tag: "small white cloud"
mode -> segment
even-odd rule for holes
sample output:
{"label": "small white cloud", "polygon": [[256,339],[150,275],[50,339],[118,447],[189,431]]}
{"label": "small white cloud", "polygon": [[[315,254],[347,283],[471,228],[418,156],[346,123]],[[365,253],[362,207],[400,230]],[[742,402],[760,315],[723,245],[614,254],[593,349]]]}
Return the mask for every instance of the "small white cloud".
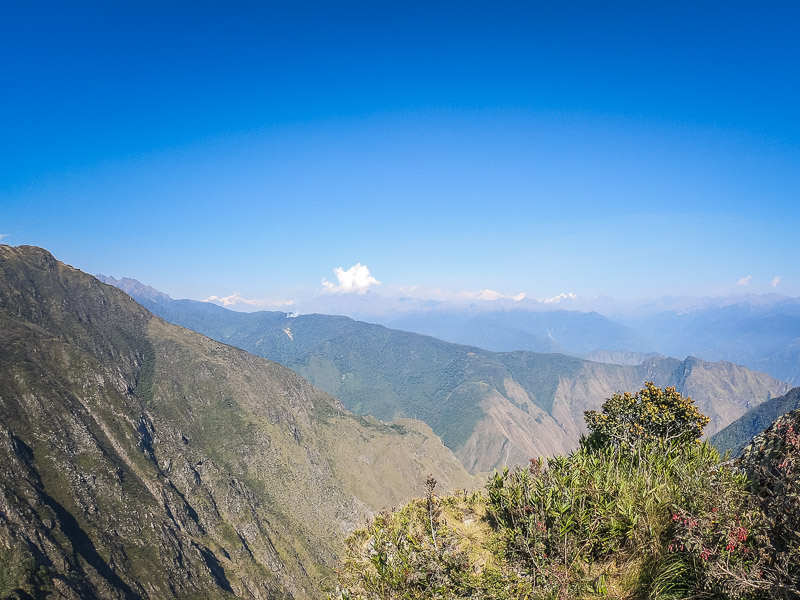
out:
{"label": "small white cloud", "polygon": [[574,300],[578,297],[575,293],[572,292],[568,293],[562,293],[554,297],[542,300],[543,303],[558,303],[564,300]]}
{"label": "small white cloud", "polygon": [[417,284],[415,285],[403,286],[399,286],[398,289],[402,294],[411,295],[418,291],[422,287]]}
{"label": "small white cloud", "polygon": [[264,299],[247,299],[242,297],[237,291],[232,294],[224,297],[213,295],[203,300],[203,302],[208,302],[228,307],[244,305],[258,307],[273,307],[290,306],[294,304],[295,300],[283,300],[275,301]]}
{"label": "small white cloud", "polygon": [[738,286],[746,287],[749,286],[752,277],[751,275],[747,275],[747,276],[741,278],[737,283]]}
{"label": "small white cloud", "polygon": [[381,285],[381,282],[371,275],[367,266],[360,263],[360,262],[345,270],[341,267],[337,267],[334,271],[338,281],[337,285],[323,278],[322,283],[327,293],[353,293],[362,294],[366,293],[369,288],[373,286]]}
{"label": "small white cloud", "polygon": [[777,288],[781,281],[781,277],[779,276],[775,276],[771,281],[771,286]]}
{"label": "small white cloud", "polygon": [[1,234],[0,235],[0,242],[6,237],[10,235],[11,234],[5,233]]}
{"label": "small white cloud", "polygon": [[522,293],[515,295],[508,295],[489,289],[481,289],[483,290],[467,291],[458,292],[458,297],[462,298],[479,300],[492,301],[503,299],[508,299],[518,301],[520,301],[526,297],[526,293]]}

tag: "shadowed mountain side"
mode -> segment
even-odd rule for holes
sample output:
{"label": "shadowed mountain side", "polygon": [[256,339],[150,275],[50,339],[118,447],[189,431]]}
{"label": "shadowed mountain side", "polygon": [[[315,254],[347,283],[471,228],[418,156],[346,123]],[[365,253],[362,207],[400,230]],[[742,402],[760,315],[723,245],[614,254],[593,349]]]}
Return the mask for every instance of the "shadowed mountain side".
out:
{"label": "shadowed mountain side", "polygon": [[707,432],[713,433],[764,400],[786,392],[790,386],[771,377],[728,363],[710,363],[697,359],[652,358],[637,365],[601,364],[559,354],[543,354],[524,351],[497,353],[336,316],[306,315],[292,317],[280,312],[239,313],[197,301],[150,301],[144,298],[145,305],[164,318],[284,364],[340,400],[351,410],[386,420],[398,417],[414,417],[424,420],[471,472],[480,472],[510,464],[526,464],[531,456],[562,454],[573,449],[584,429],[583,410],[596,409],[616,391],[640,389],[647,380],[661,386],[674,385],[683,395],[689,394],[712,420]]}
{"label": "shadowed mountain side", "polygon": [[51,588],[64,598],[289,598],[317,598],[330,578],[345,536],[375,511],[420,494],[426,473],[433,473],[444,489],[468,488],[474,481],[425,425],[412,421],[389,425],[347,412],[339,402],[286,368],[156,318],[127,295],[61,263],[41,248],[0,246],[0,570],[4,573],[2,594],[36,597]]}
{"label": "shadowed mountain side", "polygon": [[746,445],[750,443],[753,438],[765,430],[780,417],[785,414],[800,408],[800,387],[795,387],[783,396],[772,398],[746,412],[745,414],[710,438],[710,442],[716,446],[721,453],[731,450],[732,456],[738,456]]}

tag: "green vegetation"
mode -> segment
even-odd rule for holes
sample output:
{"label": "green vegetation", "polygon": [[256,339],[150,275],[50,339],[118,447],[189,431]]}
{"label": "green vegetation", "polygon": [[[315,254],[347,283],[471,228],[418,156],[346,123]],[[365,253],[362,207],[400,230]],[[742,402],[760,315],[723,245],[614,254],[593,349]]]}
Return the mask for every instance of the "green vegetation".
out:
{"label": "green vegetation", "polygon": [[51,578],[46,568],[42,565],[38,564],[34,557],[23,549],[15,548],[13,550],[0,548],[0,598],[19,598],[42,597],[52,590]]}
{"label": "green vegetation", "polygon": [[407,502],[420,475],[431,472],[450,490],[471,486],[473,479],[427,427],[417,422],[384,424],[370,416],[354,417],[332,398],[286,368],[157,319],[123,293],[61,263],[41,248],[0,246],[0,594],[0,598],[68,597],[73,598],[318,598],[334,580],[333,570],[346,535],[381,507]]}
{"label": "green vegetation", "polygon": [[603,404],[601,411],[585,411],[585,417],[590,434],[585,443],[588,447],[597,448],[614,447],[632,447],[643,441],[657,441],[664,443],[693,441],[700,438],[709,418],[701,414],[690,398],[683,398],[674,387],[660,389],[651,382],[647,382],[644,389],[633,394],[627,392],[615,394]]}
{"label": "green vegetation", "polygon": [[[544,599],[614,598],[675,600],[688,598],[727,599],[796,598],[800,592],[800,412],[793,422],[780,424],[749,463],[725,464],[711,445],[697,441],[706,418],[671,388],[660,390],[649,384],[637,394],[613,395],[600,413],[586,414],[592,433],[574,453],[546,461],[532,460],[528,468],[495,473],[482,493],[436,497],[432,492],[393,513],[382,513],[366,528],[350,536],[336,597],[341,600],[441,598]],[[638,434],[619,438],[618,431]]]}
{"label": "green vegetation", "polygon": [[770,399],[759,405],[749,410],[741,417],[711,437],[709,441],[722,453],[730,451],[733,456],[738,456],[751,439],[764,430],[779,417],[800,407],[800,387],[796,387],[784,395]]}

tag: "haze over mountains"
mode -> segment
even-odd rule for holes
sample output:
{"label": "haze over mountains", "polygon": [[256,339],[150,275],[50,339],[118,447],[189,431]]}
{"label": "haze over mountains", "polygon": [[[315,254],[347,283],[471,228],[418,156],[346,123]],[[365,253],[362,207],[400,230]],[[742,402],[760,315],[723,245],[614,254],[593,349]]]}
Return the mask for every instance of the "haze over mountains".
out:
{"label": "haze over mountains", "polygon": [[429,335],[453,342],[474,345],[494,351],[529,350],[543,352],[562,352],[594,360],[629,363],[658,354],[679,357],[695,356],[712,361],[723,360],[740,364],[796,385],[800,383],[800,299],[774,294],[745,294],[717,298],[667,297],[651,300],[621,302],[609,297],[587,299],[567,296],[541,301],[526,298],[518,301],[507,298],[452,301],[422,300],[418,298],[384,298],[373,292],[362,295],[343,294],[318,298],[309,306],[317,311],[328,306],[347,316],[390,327]]}
{"label": "haze over mountains", "polygon": [[730,451],[735,456],[739,455],[744,447],[757,435],[766,429],[781,416],[800,408],[800,387],[795,387],[786,394],[769,400],[749,410],[738,419],[711,437],[709,441],[713,444],[722,452]]}
{"label": "haze over mountains", "polygon": [[[239,313],[209,303],[174,299],[132,280],[103,279],[128,291],[146,307],[167,320],[284,364],[339,399],[351,410],[389,420],[398,417],[415,417],[425,421],[471,472],[479,472],[509,464],[525,464],[531,456],[559,454],[573,449],[584,429],[583,410],[598,408],[604,399],[621,390],[639,389],[647,379],[661,386],[674,385],[682,393],[693,397],[703,412],[712,418],[707,433],[712,434],[767,399],[788,392],[789,384],[728,362],[714,363],[691,357],[682,359],[643,355],[641,364],[603,364],[561,354],[523,351],[495,352],[336,316],[314,314],[293,316],[280,312]],[[597,333],[587,333],[587,340],[616,340],[630,348],[637,338],[629,330],[594,313],[559,312],[527,314],[501,313],[487,317],[546,328],[566,344],[582,344],[586,352],[593,344],[580,341],[582,326]]]}
{"label": "haze over mountains", "polygon": [[0,530],[0,595],[13,592],[19,598],[40,597],[49,591],[60,598],[319,598],[335,567],[345,536],[375,511],[420,494],[418,487],[429,472],[448,490],[472,486],[473,479],[424,424],[411,420],[389,426],[348,412],[334,399],[286,368],[156,318],[126,294],[60,262],[40,247],[0,245]]}

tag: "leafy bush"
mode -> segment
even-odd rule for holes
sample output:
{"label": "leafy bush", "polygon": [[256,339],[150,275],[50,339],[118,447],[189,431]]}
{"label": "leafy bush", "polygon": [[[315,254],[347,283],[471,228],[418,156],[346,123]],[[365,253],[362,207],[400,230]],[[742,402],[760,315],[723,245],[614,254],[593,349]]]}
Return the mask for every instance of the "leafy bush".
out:
{"label": "leafy bush", "polygon": [[646,382],[645,388],[633,394],[627,392],[615,394],[603,404],[600,412],[587,410],[584,414],[590,434],[584,445],[597,448],[609,445],[615,447],[632,447],[640,441],[659,441],[664,443],[685,442],[699,439],[710,419],[698,410],[690,398],[685,398],[672,387],[660,389],[651,382]]}
{"label": "leafy bush", "polygon": [[[664,569],[669,562],[675,563],[675,557],[668,558],[676,524],[672,517],[679,512],[703,511],[716,495],[736,497],[746,495],[746,479],[719,465],[719,455],[707,444],[642,444],[633,452],[622,452],[610,447],[592,451],[582,448],[570,455],[549,461],[546,468],[536,460],[527,468],[496,474],[489,484],[488,509],[495,525],[503,531],[510,556],[524,565],[530,579],[544,597],[572,598],[609,589],[611,581],[619,594],[623,591],[647,595],[657,579],[661,597],[670,597],[665,591],[672,590],[679,598],[691,588],[702,588],[705,577],[692,556],[684,555],[686,564],[670,567],[677,576],[670,579]],[[632,572],[620,573],[623,562],[636,567]]]}
{"label": "leafy bush", "polygon": [[380,514],[367,529],[356,532],[348,541],[347,559],[341,573],[339,599],[502,599],[519,598],[558,600],[602,597],[671,600],[690,598],[756,600],[800,597],[800,410],[793,419],[777,423],[739,463],[722,462],[715,448],[696,439],[708,420],[672,389],[659,390],[650,384],[638,394],[615,394],[599,413],[586,414],[593,432],[572,454],[544,461],[532,460],[529,466],[493,474],[485,492],[438,498],[433,492],[434,482],[428,480],[426,499],[413,501],[397,512]]}

